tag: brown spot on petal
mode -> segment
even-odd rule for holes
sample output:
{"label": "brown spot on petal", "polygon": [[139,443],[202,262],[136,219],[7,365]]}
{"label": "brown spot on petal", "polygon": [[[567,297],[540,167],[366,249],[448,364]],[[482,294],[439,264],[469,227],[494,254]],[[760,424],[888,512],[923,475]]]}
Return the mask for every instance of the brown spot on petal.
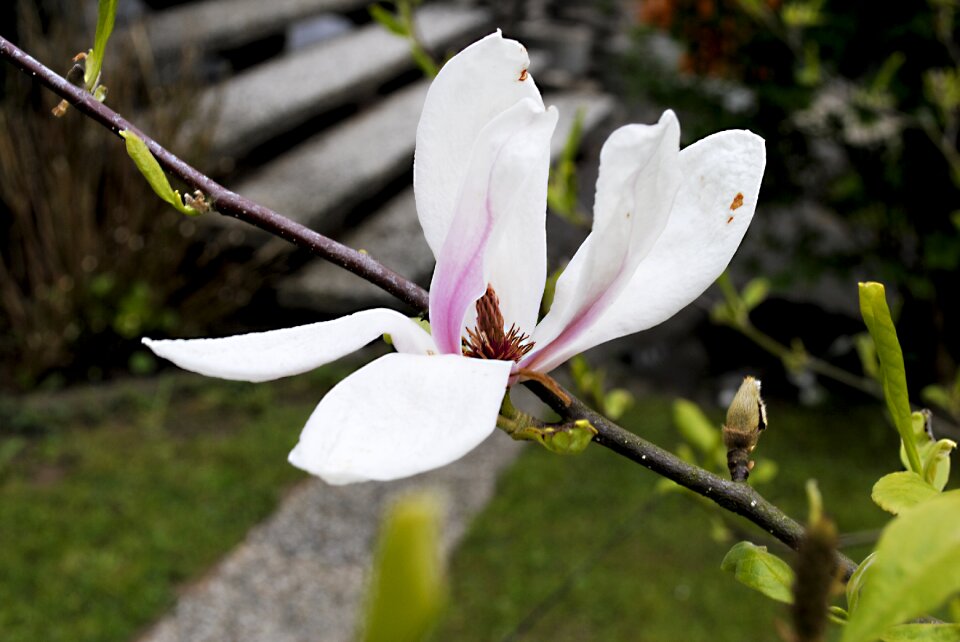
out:
{"label": "brown spot on petal", "polygon": [[525,81],[528,77],[528,71],[526,68],[521,71],[521,73],[519,77],[519,81]]}
{"label": "brown spot on petal", "polygon": [[734,198],[730,206],[730,210],[734,211],[743,205],[744,197],[742,193],[738,192]]}
{"label": "brown spot on petal", "polygon": [[731,215],[727,220],[727,224],[729,224],[734,220],[734,216]]}

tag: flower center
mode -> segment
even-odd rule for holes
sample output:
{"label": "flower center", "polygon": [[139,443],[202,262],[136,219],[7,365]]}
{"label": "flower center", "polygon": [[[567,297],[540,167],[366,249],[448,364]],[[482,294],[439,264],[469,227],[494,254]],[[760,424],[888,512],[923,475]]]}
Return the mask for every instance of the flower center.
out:
{"label": "flower center", "polygon": [[468,357],[519,362],[534,346],[534,342],[529,340],[529,335],[522,333],[513,323],[508,331],[504,331],[504,319],[499,307],[499,300],[492,286],[488,284],[486,292],[476,303],[477,315],[477,326],[473,329],[467,329],[467,336],[462,338],[462,346],[463,354]]}

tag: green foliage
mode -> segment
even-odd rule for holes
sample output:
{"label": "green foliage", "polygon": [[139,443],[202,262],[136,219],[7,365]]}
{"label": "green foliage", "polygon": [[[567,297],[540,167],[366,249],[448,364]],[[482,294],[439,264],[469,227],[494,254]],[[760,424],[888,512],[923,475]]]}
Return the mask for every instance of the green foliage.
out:
{"label": "green foliage", "polygon": [[789,604],[793,602],[792,588],[795,578],[794,572],[787,563],[778,557],[768,552],[766,546],[760,546],[744,541],[737,544],[730,550],[721,562],[721,569],[734,574],[738,581],[772,599]]}
{"label": "green foliage", "polygon": [[[931,429],[932,414],[926,410],[911,413],[912,428],[911,439],[919,455],[922,465],[921,475],[923,480],[939,491],[945,487],[949,478],[950,468],[949,456],[957,445],[954,441],[947,439],[935,440]],[[901,444],[900,458],[905,468],[910,468],[907,452],[905,445]]]}
{"label": "green foliage", "polygon": [[875,503],[883,509],[896,515],[923,502],[939,495],[939,489],[933,487],[916,473],[912,471],[901,471],[886,475],[876,482],[871,493],[871,497]]}
{"label": "green foliage", "polygon": [[823,4],[823,0],[795,0],[791,2],[785,2],[780,11],[780,15],[781,19],[786,26],[790,28],[800,29],[807,28],[819,25],[823,20],[823,16],[821,10]]}
{"label": "green foliage", "polygon": [[685,441],[699,450],[702,455],[708,458],[715,458],[718,447],[722,446],[720,432],[714,424],[706,416],[697,404],[684,399],[678,399],[674,401],[673,416],[674,423]]}
{"label": "green foliage", "polygon": [[374,566],[363,636],[364,642],[417,642],[423,639],[435,622],[445,600],[446,587],[440,541],[440,500],[428,492],[422,492],[400,499],[390,508],[385,516]]}
{"label": "green foliage", "polygon": [[859,600],[862,588],[876,559],[876,552],[873,552],[863,559],[847,582],[845,589],[845,593],[847,604],[847,611],[852,612],[856,610]]}
{"label": "green foliage", "polygon": [[877,546],[877,555],[869,574],[869,580],[861,589],[861,595],[842,637],[842,642],[865,642],[876,639],[892,626],[923,614],[937,607],[960,589],[960,575],[956,571],[960,566],[960,491],[951,491],[903,512],[884,529]]}
{"label": "green foliage", "polygon": [[616,420],[632,406],[635,401],[634,395],[624,388],[617,388],[607,391],[605,385],[606,373],[604,369],[591,367],[582,355],[577,355],[568,362],[577,393],[595,407],[598,411],[611,419]]}
{"label": "green foliage", "polygon": [[[107,43],[113,30],[118,0],[98,0],[98,14],[94,45],[87,58],[84,81],[88,91],[95,92],[98,87]],[[102,94],[97,98],[102,101],[105,96]]]}
{"label": "green foliage", "polygon": [[127,152],[141,173],[158,196],[181,213],[190,216],[200,215],[201,210],[189,205],[185,205],[178,191],[174,190],[170,185],[163,170],[146,145],[137,135],[129,131],[125,130],[119,133],[125,140]]}
{"label": "green foliage", "polygon": [[860,310],[875,345],[881,366],[880,370],[882,385],[888,409],[905,447],[910,469],[919,474],[923,472],[923,467],[914,439],[909,398],[902,352],[886,300],[884,286],[878,282],[859,283]]}

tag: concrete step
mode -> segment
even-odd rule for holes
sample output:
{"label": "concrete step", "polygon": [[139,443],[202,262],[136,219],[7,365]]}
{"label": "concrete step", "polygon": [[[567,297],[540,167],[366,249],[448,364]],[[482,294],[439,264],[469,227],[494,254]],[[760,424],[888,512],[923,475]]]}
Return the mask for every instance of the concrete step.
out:
{"label": "concrete step", "polygon": [[[419,226],[412,188],[408,188],[395,197],[383,208],[340,239],[349,246],[366,251],[392,269],[424,285],[428,284],[433,265],[433,257]],[[399,308],[400,304],[394,298],[357,276],[325,261],[317,259],[307,264],[289,279],[279,285],[278,296],[281,304],[290,307],[315,310],[320,314],[340,315],[375,306]],[[556,159],[565,144],[578,108],[584,109],[583,130],[586,134],[598,128],[612,113],[614,102],[612,98],[604,94],[571,92],[544,97],[545,103],[556,105],[561,113],[552,142],[552,154]]]}
{"label": "concrete step", "polygon": [[[265,166],[247,179],[230,187],[239,193],[318,231],[325,232],[339,229],[347,212],[365,198],[409,170],[412,164],[416,128],[429,83],[422,81],[394,93],[373,107],[331,129],[306,141]],[[227,217],[215,217],[211,221],[245,231],[245,243],[258,243],[267,240],[266,234]]]}
{"label": "concrete step", "polygon": [[[212,140],[215,153],[222,156],[239,156],[332,108],[369,98],[381,84],[414,67],[407,42],[388,32],[378,24],[370,24],[342,36],[258,65],[204,92],[200,100],[201,113],[213,113],[214,130]],[[490,14],[483,10],[444,5],[429,5],[418,11],[416,19],[419,32],[426,45],[436,52],[463,44],[481,35],[490,28]]]}
{"label": "concrete step", "polygon": [[149,15],[143,22],[155,56],[166,57],[186,48],[213,51],[234,48],[262,38],[284,32],[289,25],[309,17],[325,13],[340,13],[361,10],[368,4],[368,0],[274,0],[267,2],[260,0],[206,0],[178,6]]}

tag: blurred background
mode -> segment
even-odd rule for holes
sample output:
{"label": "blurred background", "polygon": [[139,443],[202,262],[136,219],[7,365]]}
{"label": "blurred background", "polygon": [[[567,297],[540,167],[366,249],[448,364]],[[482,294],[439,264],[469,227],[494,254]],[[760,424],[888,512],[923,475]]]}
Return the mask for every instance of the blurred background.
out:
{"label": "blurred background", "polygon": [[[960,148],[960,47],[955,0],[889,4],[819,0],[683,0],[382,3],[379,15],[365,0],[122,0],[103,72],[108,104],[176,153],[233,189],[381,260],[426,286],[433,264],[419,230],[410,186],[414,137],[431,66],[497,27],[525,44],[544,100],[560,109],[550,193],[550,270],[560,269],[588,232],[599,148],[609,131],[626,122],[652,122],[668,106],[679,113],[684,146],[720,129],[747,128],[766,138],[768,163],[756,218],[727,274],[695,304],[659,328],[594,349],[562,375],[581,395],[631,428],[701,464],[715,463],[712,449],[683,431],[673,398],[696,399],[715,425],[744,373],[761,377],[772,408],[765,493],[800,515],[804,479],[818,477],[851,547],[870,542],[883,518],[867,496],[875,476],[896,468],[896,439],[877,400],[876,359],[858,313],[856,281],[882,280],[894,306],[913,402],[933,408],[939,433],[957,439],[960,416]],[[324,391],[368,356],[269,387],[225,384],[177,373],[142,349],[138,338],[212,336],[312,322],[376,305],[399,305],[361,280],[254,229],[212,214],[187,219],[156,199],[113,136],[70,109],[59,120],[49,113],[59,100],[8,65],[1,65],[0,84],[0,631],[11,640],[244,639],[349,639],[384,490],[339,491],[309,482],[283,462],[310,410]],[[511,444],[498,433],[495,446],[448,489],[456,506],[459,492],[487,488],[468,509],[456,510],[451,602],[436,639],[769,639],[777,607],[753,599],[717,570],[728,544],[754,531],[657,484],[653,477],[592,448],[574,462]],[[63,74],[75,54],[92,46],[97,2],[11,0],[0,7],[0,33]],[[269,541],[274,558],[248,563],[233,582],[218,579],[243,552]],[[275,522],[287,498],[314,505],[316,523]],[[350,511],[364,513],[356,557],[320,547],[350,538]],[[245,601],[263,605],[252,622],[236,618]],[[316,586],[297,567],[329,581]],[[403,6],[416,17],[409,30]]]}

